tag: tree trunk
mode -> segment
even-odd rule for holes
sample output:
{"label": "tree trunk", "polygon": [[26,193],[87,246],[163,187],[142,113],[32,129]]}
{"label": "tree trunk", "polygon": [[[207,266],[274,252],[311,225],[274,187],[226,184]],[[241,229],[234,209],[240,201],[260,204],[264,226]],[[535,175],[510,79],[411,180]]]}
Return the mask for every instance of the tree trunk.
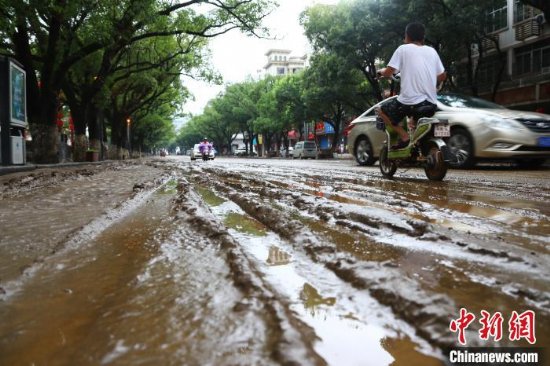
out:
{"label": "tree trunk", "polygon": [[75,140],[73,150],[73,161],[78,162],[86,161],[86,152],[88,148],[88,141],[86,135],[82,133],[78,134],[75,134]]}
{"label": "tree trunk", "polygon": [[33,143],[32,141],[33,153],[33,160],[35,163],[42,164],[57,163],[59,160],[58,152],[59,148],[59,137],[58,130],[56,125],[36,124],[30,124]]}
{"label": "tree trunk", "polygon": [[93,105],[89,104],[86,109],[87,110],[86,117],[88,127],[89,135],[89,140],[90,148],[99,151],[101,150],[101,137],[102,133],[101,122],[99,114],[97,110]]}

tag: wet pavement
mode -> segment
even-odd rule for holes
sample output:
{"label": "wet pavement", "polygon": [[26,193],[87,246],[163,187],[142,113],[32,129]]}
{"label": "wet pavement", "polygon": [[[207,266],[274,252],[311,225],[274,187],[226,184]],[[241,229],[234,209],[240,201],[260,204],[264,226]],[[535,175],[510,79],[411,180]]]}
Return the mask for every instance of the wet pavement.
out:
{"label": "wet pavement", "polygon": [[[457,335],[449,330],[450,321],[457,318],[462,307],[477,316],[465,336],[471,346],[528,346],[528,342],[508,338],[508,320],[513,312],[534,311],[537,347],[548,345],[550,336],[550,256],[550,170],[520,171],[504,168],[449,172],[444,182],[429,182],[421,170],[398,171],[394,180],[382,179],[377,167],[358,167],[352,160],[298,161],[287,159],[222,159],[190,162],[187,156],[35,171],[0,176],[0,255],[0,364],[97,365],[285,364],[316,365],[443,365],[445,347],[457,346]],[[504,337],[499,341],[479,339],[481,310],[504,315]]]}

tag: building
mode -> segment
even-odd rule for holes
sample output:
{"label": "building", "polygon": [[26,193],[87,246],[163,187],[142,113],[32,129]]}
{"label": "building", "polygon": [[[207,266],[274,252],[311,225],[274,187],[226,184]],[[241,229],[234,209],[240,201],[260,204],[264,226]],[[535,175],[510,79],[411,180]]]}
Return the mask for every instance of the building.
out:
{"label": "building", "polygon": [[306,55],[299,57],[291,56],[291,50],[281,49],[271,49],[266,52],[265,56],[267,57],[267,63],[264,67],[264,71],[265,75],[281,75],[292,74],[304,69],[306,66],[307,57]]}
{"label": "building", "polygon": [[[519,0],[495,0],[495,5],[492,10],[487,13],[488,19],[488,37],[481,41],[485,56],[479,68],[478,85],[478,94],[485,99],[492,99],[492,88],[498,78],[502,64],[504,68],[495,97],[495,102],[514,109],[543,111],[550,114],[550,19],[545,19],[541,11],[524,4]],[[478,45],[472,45],[473,54],[479,54]],[[459,77],[458,85],[464,87],[464,80]],[[465,73],[458,73],[464,77]]]}

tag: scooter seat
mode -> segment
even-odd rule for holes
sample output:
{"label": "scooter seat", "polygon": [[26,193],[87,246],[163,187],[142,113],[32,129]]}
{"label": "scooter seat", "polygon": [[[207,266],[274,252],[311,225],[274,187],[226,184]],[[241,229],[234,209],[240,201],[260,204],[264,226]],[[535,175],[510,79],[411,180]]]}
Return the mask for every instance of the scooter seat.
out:
{"label": "scooter seat", "polygon": [[436,111],[436,109],[435,105],[421,105],[423,106],[414,107],[414,113],[417,118],[422,117],[432,117]]}

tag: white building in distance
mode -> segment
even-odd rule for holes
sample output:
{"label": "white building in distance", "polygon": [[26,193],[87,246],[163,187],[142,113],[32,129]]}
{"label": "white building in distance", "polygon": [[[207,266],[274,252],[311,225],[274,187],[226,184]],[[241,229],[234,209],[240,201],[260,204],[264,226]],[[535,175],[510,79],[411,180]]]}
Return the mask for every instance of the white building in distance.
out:
{"label": "white building in distance", "polygon": [[292,74],[304,69],[306,66],[307,57],[306,55],[299,57],[291,56],[291,50],[279,49],[271,49],[266,52],[265,56],[267,57],[267,63],[264,67],[264,75],[281,75]]}

